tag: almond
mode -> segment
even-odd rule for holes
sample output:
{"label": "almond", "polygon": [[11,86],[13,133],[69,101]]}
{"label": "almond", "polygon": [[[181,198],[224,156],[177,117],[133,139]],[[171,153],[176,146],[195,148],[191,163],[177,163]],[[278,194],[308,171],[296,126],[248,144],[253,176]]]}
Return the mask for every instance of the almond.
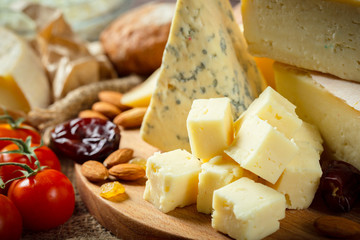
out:
{"label": "almond", "polygon": [[101,102],[97,102],[92,105],[92,110],[100,113],[111,119],[112,119],[117,116],[117,115],[121,113],[121,110],[116,106],[110,103],[106,102],[99,101]]}
{"label": "almond", "polygon": [[314,227],[321,233],[326,236],[336,238],[348,239],[359,235],[360,231],[360,224],[351,220],[342,217],[332,216],[324,216],[317,218],[314,223]]}
{"label": "almond", "polygon": [[124,127],[125,128],[133,128],[140,127],[142,123],[143,119],[147,109],[146,107],[140,107],[138,108],[134,108],[127,111],[121,113],[114,118],[113,121],[116,124]]}
{"label": "almond", "polygon": [[96,111],[90,110],[84,110],[80,112],[79,111],[78,117],[83,118],[98,118],[108,120],[108,118],[104,115],[103,114]]}
{"label": "almond", "polygon": [[105,102],[112,104],[118,107],[119,109],[124,110],[128,109],[131,107],[122,104],[121,101],[123,94],[119,92],[107,90],[106,90],[98,92],[98,96],[99,100]]}
{"label": "almond", "polygon": [[125,163],[132,159],[134,150],[127,148],[121,148],[123,149],[119,149],[113,152],[107,157],[103,163],[105,167],[110,168],[118,164]]}
{"label": "almond", "polygon": [[116,165],[109,169],[109,172],[110,174],[118,179],[123,180],[136,180],[144,177],[145,175],[145,170],[140,166],[136,164],[122,163],[124,164],[120,164]]}
{"label": "almond", "polygon": [[81,172],[89,181],[93,182],[97,182],[105,180],[109,177],[109,173],[107,168],[101,163],[96,161],[90,160],[82,164],[81,168]]}

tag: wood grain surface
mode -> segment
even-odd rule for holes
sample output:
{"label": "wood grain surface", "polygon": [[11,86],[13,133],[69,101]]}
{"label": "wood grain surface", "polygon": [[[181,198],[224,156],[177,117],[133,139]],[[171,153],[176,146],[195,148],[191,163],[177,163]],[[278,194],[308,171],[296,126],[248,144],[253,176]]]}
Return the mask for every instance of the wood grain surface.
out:
{"label": "wood grain surface", "polygon": [[[122,182],[126,189],[126,193],[120,201],[115,202],[104,199],[99,196],[100,188],[100,184],[95,184],[91,183],[84,178],[80,171],[80,165],[76,165],[75,170],[77,186],[81,197],[91,214],[106,228],[119,238],[128,239],[230,239],[225,235],[218,232],[211,227],[211,216],[197,212],[195,204],[184,208],[178,208],[166,214],[161,212],[148,202],[142,199],[146,179],[139,180],[134,182]],[[327,239],[317,233],[313,225],[314,220],[320,216],[328,213],[320,198],[316,198],[310,208],[305,210],[287,210],[285,219],[280,221],[280,230],[269,236],[265,239],[273,240],[290,239]],[[121,147],[129,147],[134,149],[135,155],[147,158],[154,153],[156,149],[142,141],[139,136],[138,130],[122,131]],[[356,208],[350,213],[341,215],[360,223],[360,209]]]}

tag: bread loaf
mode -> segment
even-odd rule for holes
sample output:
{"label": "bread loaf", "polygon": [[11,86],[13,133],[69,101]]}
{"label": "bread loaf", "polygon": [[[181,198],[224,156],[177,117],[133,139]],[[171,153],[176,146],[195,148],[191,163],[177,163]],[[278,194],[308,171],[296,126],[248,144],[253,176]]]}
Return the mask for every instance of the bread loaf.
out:
{"label": "bread loaf", "polygon": [[107,28],[101,34],[100,39],[106,53],[116,68],[119,75],[126,75],[132,73],[143,75],[149,75],[160,67],[163,53],[168,37],[171,23],[175,7],[175,3],[149,3],[133,10],[121,16],[117,19]]}

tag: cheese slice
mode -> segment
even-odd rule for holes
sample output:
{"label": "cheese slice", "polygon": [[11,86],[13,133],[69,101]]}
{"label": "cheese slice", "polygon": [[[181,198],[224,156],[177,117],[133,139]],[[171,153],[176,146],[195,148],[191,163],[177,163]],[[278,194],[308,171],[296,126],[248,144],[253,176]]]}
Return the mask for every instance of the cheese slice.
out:
{"label": "cheese slice", "polygon": [[250,52],[256,56],[267,57],[285,63],[299,67],[332,74],[346,80],[360,81],[360,2],[355,0],[291,0],[293,1],[281,0],[272,1],[264,0],[244,0],[242,3],[242,12],[244,28],[244,34],[248,43]]}
{"label": "cheese slice", "polygon": [[274,66],[277,91],[297,106],[296,111],[299,116],[305,121],[309,122],[317,126],[324,140],[324,148],[327,153],[335,159],[345,161],[360,169],[360,133],[360,84],[341,80],[334,77],[300,69],[279,63],[275,63]]}
{"label": "cheese slice", "polygon": [[232,13],[232,8],[228,0],[199,0],[195,1],[189,0],[178,0],[176,10],[172,24],[159,75],[159,79],[148,110],[145,116],[141,129],[141,135],[144,140],[162,150],[167,151],[179,148],[190,151],[189,140],[186,127],[186,120],[193,100],[199,98],[230,97],[234,120],[245,110],[264,88],[265,83],[252,57],[248,53],[246,44]]}
{"label": "cheese slice", "polygon": [[142,83],[128,92],[124,94],[122,98],[121,99],[121,104],[132,107],[145,107],[149,106],[150,102],[153,92],[155,89],[156,83],[159,76],[160,69],[158,69],[152,74]]}
{"label": "cheese slice", "polygon": [[38,57],[28,44],[18,36],[9,30],[0,27],[0,91],[1,95],[0,100],[0,105],[10,109],[23,111],[27,112],[35,107],[46,108],[50,103],[51,96],[49,83],[44,70]]}

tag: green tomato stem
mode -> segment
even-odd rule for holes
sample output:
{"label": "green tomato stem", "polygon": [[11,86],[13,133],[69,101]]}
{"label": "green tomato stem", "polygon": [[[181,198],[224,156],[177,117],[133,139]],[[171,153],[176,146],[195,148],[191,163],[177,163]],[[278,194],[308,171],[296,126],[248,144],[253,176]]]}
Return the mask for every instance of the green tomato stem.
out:
{"label": "green tomato stem", "polygon": [[36,165],[36,169],[34,170],[27,165],[28,164],[12,162],[0,163],[0,167],[4,166],[9,165],[17,166],[22,168],[26,171],[19,171],[23,173],[23,176],[8,180],[5,184],[3,181],[0,176],[0,187],[5,189],[5,185],[9,183],[10,182],[20,179],[29,177],[37,174],[37,173],[45,168],[40,165],[40,162],[38,158],[35,153],[35,150],[43,146],[43,142],[41,140],[41,144],[39,146],[31,147],[31,136],[30,136],[26,139],[25,143],[23,140],[14,138],[0,138],[0,141],[10,141],[17,145],[19,149],[18,150],[6,151],[0,152],[0,154],[22,154],[26,156],[29,160],[31,162],[31,158],[32,156],[35,160],[34,164]]}

